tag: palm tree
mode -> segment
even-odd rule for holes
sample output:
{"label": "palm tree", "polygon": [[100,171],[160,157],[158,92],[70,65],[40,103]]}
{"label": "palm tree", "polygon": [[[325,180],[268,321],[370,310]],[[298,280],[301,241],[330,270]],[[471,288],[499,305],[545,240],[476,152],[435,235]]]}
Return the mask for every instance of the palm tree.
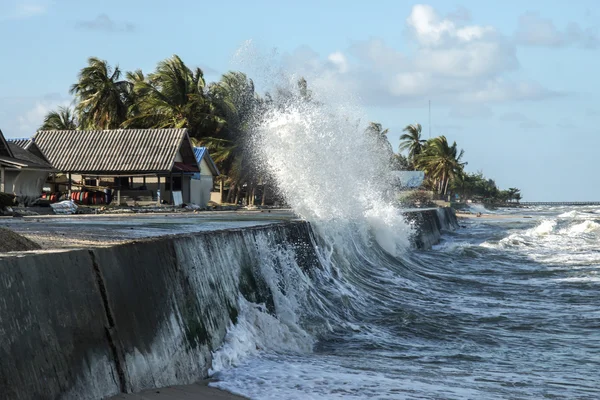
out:
{"label": "palm tree", "polygon": [[456,179],[463,173],[463,169],[467,162],[462,162],[462,158],[464,154],[464,150],[458,151],[456,141],[450,146],[445,136],[439,136],[428,141],[423,152],[418,159],[418,167],[424,170],[428,177],[433,180],[439,194],[445,195],[450,181]]}
{"label": "palm tree", "polygon": [[88,66],[82,69],[79,74],[79,81],[71,87],[70,93],[75,95],[78,101],[76,109],[80,122],[84,128],[107,129],[117,128],[126,120],[128,110],[127,95],[130,89],[130,82],[120,80],[121,74],[119,67],[111,68],[106,61],[91,56],[88,60]]}
{"label": "palm tree", "polygon": [[427,141],[421,139],[421,135],[422,127],[420,124],[413,124],[406,126],[403,130],[403,132],[408,132],[400,135],[400,143],[399,150],[408,150],[408,157],[410,162],[414,167],[417,163],[417,159],[422,150],[423,144]]}
{"label": "palm tree", "polygon": [[128,74],[129,81],[133,83],[133,89],[137,103],[129,118],[122,125],[127,128],[187,128],[192,137],[201,137],[207,133],[212,133],[225,123],[224,119],[219,116],[216,109],[207,96],[206,85],[202,71],[199,67],[192,71],[178,56],[174,55],[170,58],[159,62],[154,73],[144,77],[141,71]]}
{"label": "palm tree", "polygon": [[388,132],[389,134],[389,129],[383,129],[382,124],[374,122],[370,122],[369,126],[367,127],[365,131],[369,137],[374,142],[377,149],[385,154],[390,161],[391,164],[392,158],[394,155],[392,147],[387,137]]}
{"label": "palm tree", "polygon": [[74,114],[73,110],[69,107],[58,107],[58,110],[49,112],[45,117],[42,126],[38,129],[43,130],[73,130],[77,129],[77,121]]}
{"label": "palm tree", "polygon": [[508,191],[508,201],[516,200],[518,202],[520,201],[521,197],[520,189],[516,188],[509,188]]}
{"label": "palm tree", "polygon": [[243,183],[247,184],[247,196],[262,181],[264,186],[264,176],[254,167],[260,163],[254,162],[252,153],[247,151],[250,138],[253,121],[257,116],[258,107],[262,103],[255,92],[254,82],[243,73],[231,71],[222,76],[220,80],[209,87],[209,95],[212,102],[226,122],[221,129],[217,131],[215,135],[202,138],[201,142],[208,147],[215,161],[225,173],[221,178],[221,193],[225,178],[229,181],[230,188],[227,202],[236,201],[233,196],[238,197]]}

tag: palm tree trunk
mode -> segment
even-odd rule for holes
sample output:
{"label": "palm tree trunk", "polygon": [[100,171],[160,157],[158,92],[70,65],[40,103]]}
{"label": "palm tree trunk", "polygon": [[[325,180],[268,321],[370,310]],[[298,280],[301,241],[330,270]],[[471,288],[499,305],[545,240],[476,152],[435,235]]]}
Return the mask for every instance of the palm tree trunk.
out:
{"label": "palm tree trunk", "polygon": [[441,181],[440,182],[440,192],[443,196],[445,193],[446,192],[441,190],[444,188],[444,184],[446,180],[446,171],[444,171],[442,177]]}
{"label": "palm tree trunk", "polygon": [[223,203],[224,181],[224,177],[222,176],[220,176],[219,187],[219,194],[220,192],[219,203],[221,204]]}
{"label": "palm tree trunk", "polygon": [[450,178],[449,180],[449,176],[446,181],[444,191],[444,195],[448,194],[447,193],[447,190]]}
{"label": "palm tree trunk", "polygon": [[240,193],[241,195],[241,189],[239,185],[236,185],[236,191],[235,195],[234,204],[238,204]]}
{"label": "palm tree trunk", "polygon": [[267,185],[265,184],[263,184],[263,187],[261,199],[261,206],[264,206],[265,204],[267,188]]}
{"label": "palm tree trunk", "polygon": [[231,183],[230,186],[228,193],[227,199],[227,203],[232,203],[232,201],[234,197],[235,190],[237,189],[236,185],[233,183]]}

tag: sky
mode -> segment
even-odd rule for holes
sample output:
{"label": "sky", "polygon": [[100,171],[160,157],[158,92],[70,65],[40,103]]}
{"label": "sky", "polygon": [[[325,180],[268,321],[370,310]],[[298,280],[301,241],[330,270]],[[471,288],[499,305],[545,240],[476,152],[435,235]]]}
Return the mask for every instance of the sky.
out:
{"label": "sky", "polygon": [[[202,67],[209,82],[230,69],[246,71],[235,55],[249,42],[278,56],[278,62],[292,73],[327,82],[354,95],[369,119],[390,129],[389,140],[396,147],[403,127],[411,123],[423,124],[423,137],[444,135],[465,151],[466,169],[494,179],[500,188],[519,187],[527,201],[600,201],[600,182],[597,163],[600,144],[600,4],[597,0],[461,1],[431,1],[422,3],[394,0],[376,0],[369,2],[328,0],[203,2],[182,0],[174,3],[135,0],[91,2],[71,0],[0,1],[0,128],[7,137],[29,137],[38,129],[46,112],[73,102],[68,90],[91,55],[127,70],[141,69],[150,73],[160,60],[177,53],[189,66]],[[428,110],[431,101],[431,125]]]}

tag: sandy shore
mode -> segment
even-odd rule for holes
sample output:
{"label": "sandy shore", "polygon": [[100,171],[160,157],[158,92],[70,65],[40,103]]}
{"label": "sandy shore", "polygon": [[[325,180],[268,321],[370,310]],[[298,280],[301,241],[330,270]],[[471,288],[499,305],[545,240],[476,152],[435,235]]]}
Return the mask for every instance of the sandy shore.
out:
{"label": "sandy shore", "polygon": [[111,398],[108,400],[197,400],[243,400],[247,398],[240,396],[208,386],[208,382],[202,382],[197,384],[177,386],[149,390],[138,393],[130,394],[121,394]]}
{"label": "sandy shore", "polygon": [[456,215],[457,218],[468,219],[502,219],[531,218],[530,216],[512,215],[485,214],[482,214],[478,216],[477,214],[471,214],[461,213],[457,212]]}

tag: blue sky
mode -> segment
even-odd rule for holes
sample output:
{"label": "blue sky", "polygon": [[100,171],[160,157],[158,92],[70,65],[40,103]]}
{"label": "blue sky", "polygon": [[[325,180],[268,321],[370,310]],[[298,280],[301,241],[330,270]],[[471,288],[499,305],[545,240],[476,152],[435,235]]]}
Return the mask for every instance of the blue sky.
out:
{"label": "blue sky", "polygon": [[47,111],[71,102],[68,90],[89,56],[97,56],[126,70],[140,68],[149,73],[158,61],[177,53],[190,66],[202,66],[209,81],[230,69],[245,69],[232,62],[234,53],[249,39],[263,49],[277,49],[281,62],[288,70],[308,77],[308,81],[326,80],[355,93],[370,120],[378,121],[391,130],[390,140],[395,147],[402,128],[410,123],[421,122],[428,137],[428,99],[432,102],[432,135],[444,134],[464,149],[469,171],[481,171],[502,187],[519,186],[527,200],[600,200],[600,181],[595,170],[600,146],[600,78],[600,7],[595,0],[549,1],[432,1],[420,4],[406,1],[321,1],[283,2],[279,1],[177,2],[120,1],[86,2],[71,0],[40,0],[22,1],[0,0],[0,73],[0,128],[8,138],[33,135]]}

